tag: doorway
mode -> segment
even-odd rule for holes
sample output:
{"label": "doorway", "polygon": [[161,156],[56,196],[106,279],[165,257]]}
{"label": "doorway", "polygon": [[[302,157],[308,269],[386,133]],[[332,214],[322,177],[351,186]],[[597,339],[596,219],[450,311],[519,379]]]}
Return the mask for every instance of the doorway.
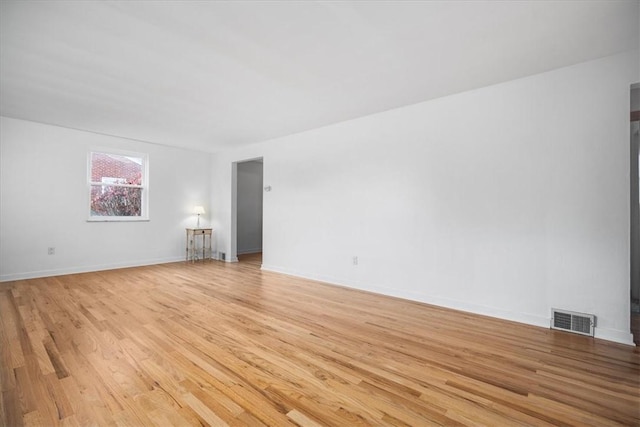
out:
{"label": "doorway", "polygon": [[262,260],[263,242],[263,177],[264,163],[262,157],[233,163],[232,169],[233,177],[232,181],[233,189],[232,218],[234,222],[232,229],[232,259],[243,262],[260,265]]}

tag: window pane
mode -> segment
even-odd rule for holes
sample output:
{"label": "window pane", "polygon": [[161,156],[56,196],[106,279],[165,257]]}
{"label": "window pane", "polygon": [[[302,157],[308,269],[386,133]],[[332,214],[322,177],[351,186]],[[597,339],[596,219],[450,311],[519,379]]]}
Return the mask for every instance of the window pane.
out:
{"label": "window pane", "polygon": [[142,172],[143,160],[142,158],[96,152],[93,152],[91,156],[91,182],[113,183],[142,185]]}
{"label": "window pane", "polygon": [[91,192],[91,216],[121,216],[128,217],[141,216],[142,198],[142,188],[119,187],[104,185],[92,185]]}

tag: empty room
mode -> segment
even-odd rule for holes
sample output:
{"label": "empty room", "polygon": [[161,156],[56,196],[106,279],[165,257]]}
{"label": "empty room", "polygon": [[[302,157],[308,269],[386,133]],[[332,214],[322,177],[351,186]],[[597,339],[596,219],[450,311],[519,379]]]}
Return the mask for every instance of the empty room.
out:
{"label": "empty room", "polygon": [[0,425],[5,426],[532,426],[640,425],[640,193],[638,168],[640,137],[640,0],[577,1],[0,1]]}

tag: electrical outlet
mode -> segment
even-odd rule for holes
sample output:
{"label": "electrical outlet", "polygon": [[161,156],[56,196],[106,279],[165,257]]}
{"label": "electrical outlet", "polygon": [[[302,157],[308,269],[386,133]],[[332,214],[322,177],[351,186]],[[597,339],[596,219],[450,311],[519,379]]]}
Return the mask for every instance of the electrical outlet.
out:
{"label": "electrical outlet", "polygon": [[48,247],[47,253],[49,254],[47,255],[55,255],[55,247]]}
{"label": "electrical outlet", "polygon": [[352,261],[352,262],[354,266],[357,265],[358,265],[358,256],[353,256]]}

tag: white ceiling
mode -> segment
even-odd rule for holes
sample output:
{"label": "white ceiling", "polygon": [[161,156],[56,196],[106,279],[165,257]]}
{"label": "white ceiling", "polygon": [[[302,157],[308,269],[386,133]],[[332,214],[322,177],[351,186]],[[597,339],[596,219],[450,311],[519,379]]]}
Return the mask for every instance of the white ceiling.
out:
{"label": "white ceiling", "polygon": [[640,45],[640,1],[569,1],[287,2],[121,1],[1,1],[0,6],[0,111],[2,115],[151,142],[212,151],[282,136],[361,116],[493,84],[636,48]]}

